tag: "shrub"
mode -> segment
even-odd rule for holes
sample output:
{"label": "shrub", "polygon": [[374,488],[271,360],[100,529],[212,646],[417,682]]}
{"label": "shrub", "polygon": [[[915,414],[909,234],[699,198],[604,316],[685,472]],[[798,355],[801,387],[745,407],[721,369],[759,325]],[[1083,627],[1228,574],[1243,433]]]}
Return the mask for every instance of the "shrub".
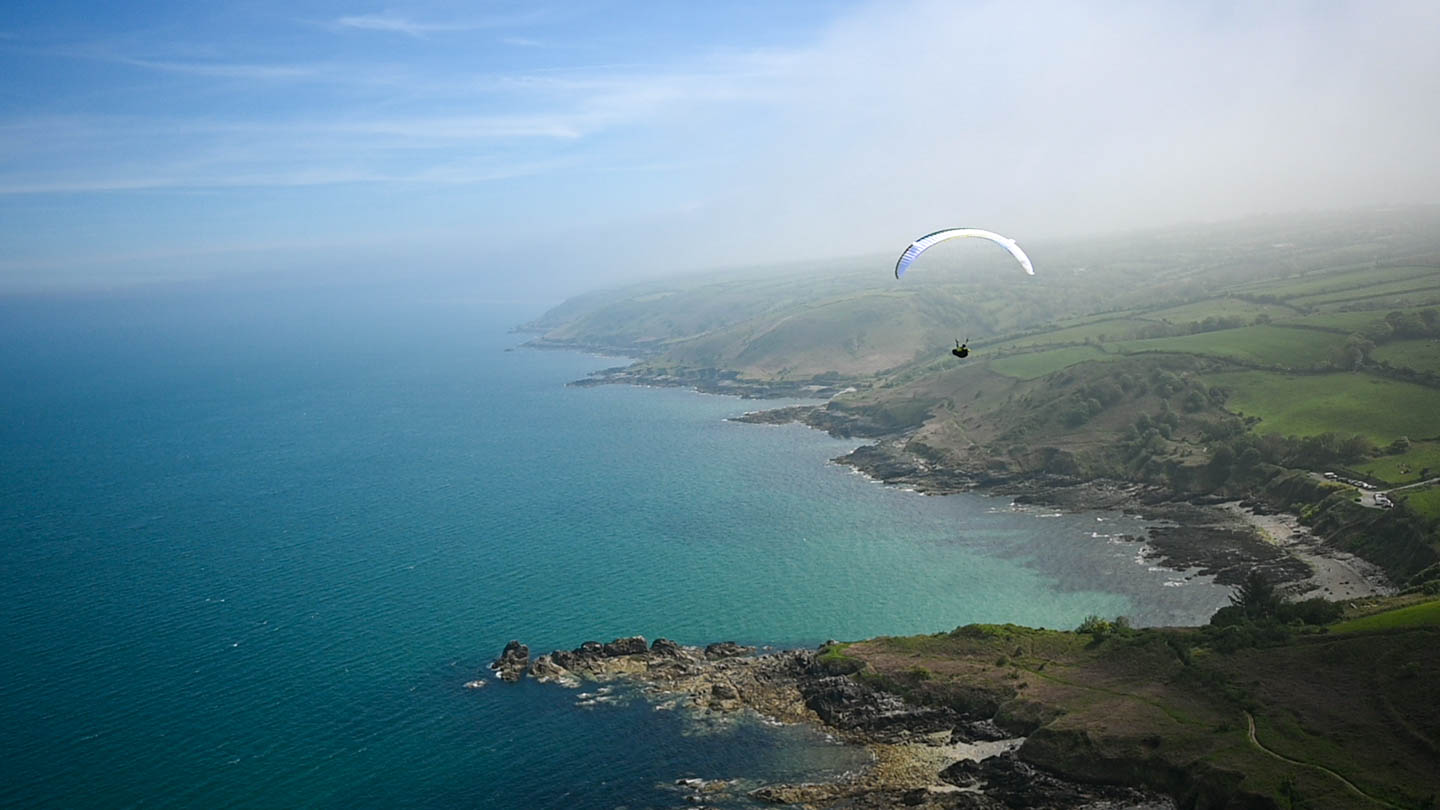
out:
{"label": "shrub", "polygon": [[1281,598],[1274,585],[1265,574],[1258,569],[1251,569],[1244,582],[1235,588],[1230,598],[1231,605],[1239,607],[1246,618],[1253,620],[1276,616],[1281,603]]}
{"label": "shrub", "polygon": [[1312,598],[1301,602],[1283,603],[1279,606],[1278,617],[1282,622],[1293,623],[1297,622],[1307,625],[1326,625],[1339,620],[1343,612],[1341,605],[1321,598]]}

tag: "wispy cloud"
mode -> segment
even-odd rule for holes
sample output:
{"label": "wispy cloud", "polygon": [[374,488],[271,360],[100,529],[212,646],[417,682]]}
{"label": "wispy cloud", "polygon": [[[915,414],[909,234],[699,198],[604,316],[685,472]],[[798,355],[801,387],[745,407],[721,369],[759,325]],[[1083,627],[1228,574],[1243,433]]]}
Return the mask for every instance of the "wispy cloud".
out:
{"label": "wispy cloud", "polygon": [[416,38],[422,38],[429,34],[471,31],[531,24],[544,18],[540,11],[521,14],[496,16],[443,22],[421,21],[390,13],[341,16],[333,21],[335,27],[404,34]]}
{"label": "wispy cloud", "polygon": [[182,159],[153,161],[133,166],[125,173],[93,173],[56,177],[52,176],[0,177],[0,196],[103,193],[176,190],[211,190],[257,188],[294,188],[358,184],[469,185],[543,174],[574,168],[573,159],[557,158],[523,161],[477,158],[464,159],[446,158],[386,168],[384,162],[373,158],[356,167],[343,164],[354,157],[340,158],[341,162],[313,161],[294,154],[286,160],[266,149],[262,159],[254,159],[246,152],[211,155],[209,160]]}
{"label": "wispy cloud", "polygon": [[280,64],[245,64],[214,62],[183,62],[150,60],[125,57],[113,57],[112,61],[133,66],[168,72],[210,77],[258,80],[293,79],[317,76],[322,70],[315,66]]}
{"label": "wispy cloud", "polygon": [[[781,44],[751,49],[697,36],[692,47],[647,50],[599,14],[537,32],[505,28],[534,23],[538,15],[472,18],[382,11],[303,21],[315,48],[291,48],[292,40],[229,39],[211,30],[190,40],[116,33],[105,43],[59,55],[126,65],[138,70],[56,70],[60,104],[33,105],[28,119],[0,120],[0,195],[74,194],[33,207],[85,209],[84,193],[104,193],[100,206],[123,207],[125,194],[169,190],[207,195],[216,210],[233,198],[247,215],[212,227],[279,231],[313,219],[358,232],[440,212],[493,228],[479,237],[499,242],[558,211],[606,236],[606,246],[641,263],[677,253],[654,247],[669,239],[698,263],[748,261],[789,251],[862,252],[956,220],[1045,234],[1305,207],[1434,200],[1440,172],[1433,145],[1440,109],[1415,100],[1440,96],[1440,53],[1426,45],[1440,35],[1440,6],[1430,0],[1261,5],[1240,15],[1223,4],[1132,4],[924,0],[849,5]],[[172,207],[136,205],[133,214],[158,244],[170,239]],[[267,194],[266,215],[251,214],[253,198],[229,189],[320,189],[334,192]],[[61,117],[44,110],[108,109],[127,114]],[[512,188],[477,185],[522,175],[536,181]],[[7,41],[0,52],[24,56],[33,52]],[[77,73],[105,78],[64,86]],[[309,63],[284,54],[326,54]],[[484,28],[484,37],[445,36]]]}

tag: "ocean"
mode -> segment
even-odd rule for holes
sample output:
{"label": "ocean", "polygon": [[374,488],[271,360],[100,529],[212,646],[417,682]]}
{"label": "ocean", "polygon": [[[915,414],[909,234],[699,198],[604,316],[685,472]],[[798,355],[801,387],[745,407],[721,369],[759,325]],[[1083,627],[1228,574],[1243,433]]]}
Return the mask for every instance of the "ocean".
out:
{"label": "ocean", "polygon": [[1070,628],[1090,613],[1148,624],[1202,623],[1227,594],[1203,578],[1151,567],[1122,536],[1144,525],[1114,512],[1061,513],[977,495],[928,497],[877,484],[829,460],[858,445],[799,426],[754,426],[726,420],[765,403],[666,389],[564,385],[618,359],[524,348],[510,328],[543,312],[545,304],[391,287],[257,289],[197,286],[0,300],[0,629],[7,664],[0,672],[0,806],[70,808],[673,807],[684,803],[672,784],[683,777],[736,778],[743,784],[816,778],[859,766],[860,754],[813,731],[749,721],[710,729],[622,690],[616,703],[581,709],[572,690],[526,682],[464,689],[511,638],[542,651],[636,634],[698,644],[721,640],[785,647],[877,635],[939,632],[974,621]]}

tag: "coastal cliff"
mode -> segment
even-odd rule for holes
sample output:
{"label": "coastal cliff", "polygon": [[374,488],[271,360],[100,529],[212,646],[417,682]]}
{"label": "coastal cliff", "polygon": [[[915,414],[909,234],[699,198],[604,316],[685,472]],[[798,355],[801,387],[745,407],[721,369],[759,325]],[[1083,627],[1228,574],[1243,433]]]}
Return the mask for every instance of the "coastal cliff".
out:
{"label": "coastal cliff", "polygon": [[[748,792],[750,799],[820,808],[983,808],[1082,807],[1279,808],[1300,797],[1308,807],[1421,806],[1440,786],[1433,768],[1434,740],[1440,739],[1440,709],[1424,698],[1422,673],[1440,671],[1440,629],[1420,625],[1383,633],[1318,633],[1227,651],[1221,635],[1198,629],[1053,631],[1006,625],[968,625],[945,634],[824,644],[818,649],[760,653],[728,642],[699,648],[635,637],[559,650],[533,659],[526,673],[537,680],[576,689],[587,683],[632,684],[657,705],[715,721],[750,711],[779,722],[810,724],[870,752],[871,766],[832,783],[763,785]],[[1400,652],[1410,657],[1413,673],[1390,666]],[[698,787],[724,791],[712,780],[697,780],[694,801],[705,800]],[[1352,740],[1373,740],[1376,748],[1354,749]],[[586,706],[604,698],[582,692]],[[1253,680],[1255,672],[1267,672],[1266,684]],[[513,660],[511,647],[496,662]]]}

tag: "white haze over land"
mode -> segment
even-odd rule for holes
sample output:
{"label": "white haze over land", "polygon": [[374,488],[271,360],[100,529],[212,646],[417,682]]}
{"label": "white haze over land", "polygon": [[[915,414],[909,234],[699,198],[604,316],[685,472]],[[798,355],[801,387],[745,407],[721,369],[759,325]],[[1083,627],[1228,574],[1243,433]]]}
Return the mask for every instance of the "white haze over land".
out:
{"label": "white haze over land", "polygon": [[386,9],[330,3],[253,3],[227,10],[160,4],[129,12],[82,2],[46,4],[0,24],[0,290],[69,287],[251,272],[486,275],[501,289],[520,289],[542,275],[552,296],[618,280],[716,266],[896,251],[920,234],[948,226],[985,227],[1027,240],[1284,212],[1440,202],[1440,2],[959,2],[656,4],[561,4],[539,7],[422,4]]}

